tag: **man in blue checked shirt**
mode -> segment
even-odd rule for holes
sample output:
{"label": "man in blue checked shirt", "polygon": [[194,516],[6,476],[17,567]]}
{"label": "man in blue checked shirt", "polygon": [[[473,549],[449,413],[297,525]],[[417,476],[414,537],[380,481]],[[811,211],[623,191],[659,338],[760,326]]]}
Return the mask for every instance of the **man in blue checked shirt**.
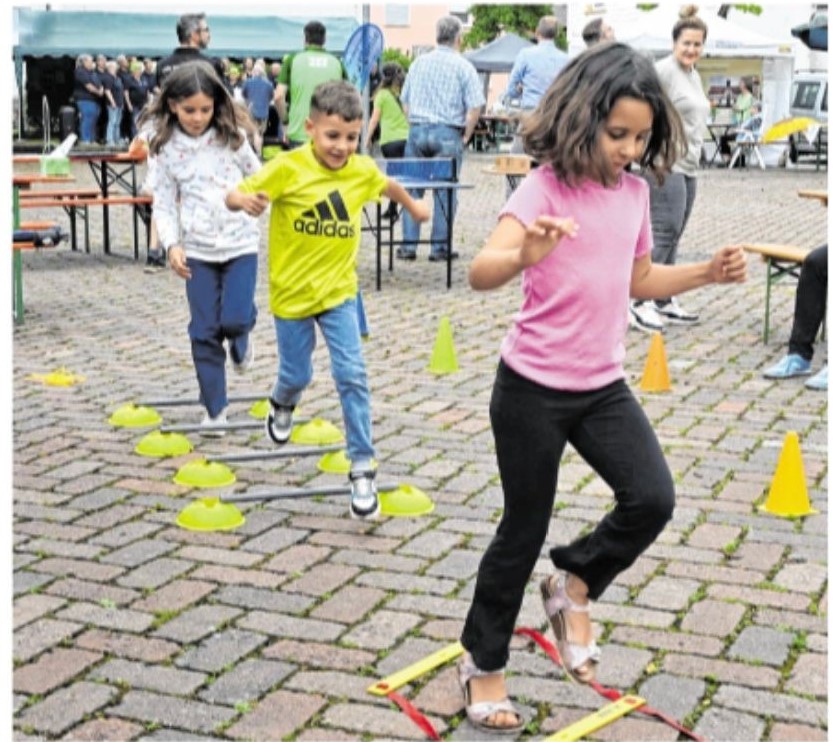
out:
{"label": "man in blue checked shirt", "polygon": [[[569,60],[569,56],[555,46],[554,41],[558,31],[558,22],[554,16],[544,16],[539,21],[535,33],[537,44],[520,50],[515,60],[505,95],[506,99],[520,99],[521,119],[536,107],[540,99]],[[520,154],[524,152],[518,124],[518,131],[513,140],[510,152],[514,154]],[[513,189],[509,183],[505,196],[509,196]]]}
{"label": "man in blue checked shirt", "polygon": [[[453,16],[443,16],[436,24],[436,49],[418,57],[411,63],[401,94],[401,102],[410,125],[404,158],[451,157],[455,159],[457,177],[461,171],[464,149],[472,134],[485,101],[482,85],[474,66],[460,54],[462,30],[461,22]],[[430,261],[447,261],[447,220],[453,221],[456,207],[457,195],[454,191],[452,213],[446,215],[446,195],[435,190],[432,224]],[[405,212],[403,219],[404,245],[397,250],[397,258],[404,260],[415,260],[417,243],[420,238],[420,226]],[[423,190],[409,190],[413,198],[422,198]],[[457,258],[459,253],[451,252],[451,259]]]}

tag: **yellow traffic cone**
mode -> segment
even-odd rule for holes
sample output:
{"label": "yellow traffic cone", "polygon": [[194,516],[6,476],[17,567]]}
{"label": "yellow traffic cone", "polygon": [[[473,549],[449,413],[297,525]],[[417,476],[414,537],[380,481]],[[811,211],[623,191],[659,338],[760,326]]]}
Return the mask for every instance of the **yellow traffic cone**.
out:
{"label": "yellow traffic cone", "polygon": [[766,502],[760,510],[784,517],[792,517],[813,514],[818,512],[810,506],[798,436],[796,432],[791,431],[786,434],[784,443]]}
{"label": "yellow traffic cone", "polygon": [[645,392],[663,392],[671,390],[670,378],[667,365],[665,348],[661,332],[655,332],[652,337],[649,352],[640,386],[641,390]]}
{"label": "yellow traffic cone", "polygon": [[440,319],[439,327],[428,370],[435,374],[447,374],[455,372],[459,370],[452,335],[452,331],[449,318],[445,316]]}

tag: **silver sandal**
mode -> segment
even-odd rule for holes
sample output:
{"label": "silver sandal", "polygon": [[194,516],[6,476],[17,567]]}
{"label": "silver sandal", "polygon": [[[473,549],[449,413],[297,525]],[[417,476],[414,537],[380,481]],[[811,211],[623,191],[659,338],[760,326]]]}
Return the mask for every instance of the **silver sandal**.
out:
{"label": "silver sandal", "polygon": [[[522,714],[507,697],[500,701],[486,701],[475,703],[471,703],[470,682],[473,678],[505,673],[504,669],[490,672],[480,670],[473,661],[469,653],[465,653],[458,664],[458,678],[464,695],[466,715],[470,723],[474,728],[491,734],[508,735],[514,735],[522,731],[525,725],[525,720]],[[487,721],[494,715],[502,712],[509,713],[516,717],[518,723],[508,726],[498,726]]]}
{"label": "silver sandal", "polygon": [[566,574],[561,572],[545,578],[541,581],[540,586],[543,603],[557,641],[557,647],[567,674],[574,681],[586,684],[595,680],[595,666],[600,660],[600,651],[594,639],[588,644],[584,645],[568,642],[568,629],[565,613],[589,613],[589,604],[581,605],[574,602],[568,595],[565,588]]}

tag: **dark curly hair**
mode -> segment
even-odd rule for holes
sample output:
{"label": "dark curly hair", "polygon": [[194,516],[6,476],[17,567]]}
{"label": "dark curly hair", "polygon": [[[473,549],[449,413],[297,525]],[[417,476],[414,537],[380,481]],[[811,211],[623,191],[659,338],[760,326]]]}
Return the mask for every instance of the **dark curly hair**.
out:
{"label": "dark curly hair", "polygon": [[652,129],[644,152],[639,161],[640,165],[654,174],[659,182],[685,150],[685,137],[680,118],[663,90],[651,59],[626,45],[608,41],[588,49],[570,61],[547,90],[535,110],[524,123],[522,135],[526,152],[537,161],[550,164],[559,180],[575,186],[585,179],[591,179],[606,185],[614,185],[616,179],[598,143],[609,115],[618,100],[625,97],[646,102],[652,109]]}

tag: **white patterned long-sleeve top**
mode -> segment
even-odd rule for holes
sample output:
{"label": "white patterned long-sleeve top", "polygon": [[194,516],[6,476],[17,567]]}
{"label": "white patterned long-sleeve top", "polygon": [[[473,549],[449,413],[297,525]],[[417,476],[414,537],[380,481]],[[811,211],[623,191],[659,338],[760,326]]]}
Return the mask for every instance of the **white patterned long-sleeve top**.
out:
{"label": "white patterned long-sleeve top", "polygon": [[167,249],[175,245],[182,245],[188,257],[210,262],[223,262],[244,254],[257,253],[259,242],[258,220],[242,211],[231,212],[224,204],[225,195],[245,177],[257,171],[262,166],[247,140],[236,151],[219,140],[215,128],[211,127],[199,137],[192,137],[177,129],[157,156],[154,188],[154,213],[161,245]]}

